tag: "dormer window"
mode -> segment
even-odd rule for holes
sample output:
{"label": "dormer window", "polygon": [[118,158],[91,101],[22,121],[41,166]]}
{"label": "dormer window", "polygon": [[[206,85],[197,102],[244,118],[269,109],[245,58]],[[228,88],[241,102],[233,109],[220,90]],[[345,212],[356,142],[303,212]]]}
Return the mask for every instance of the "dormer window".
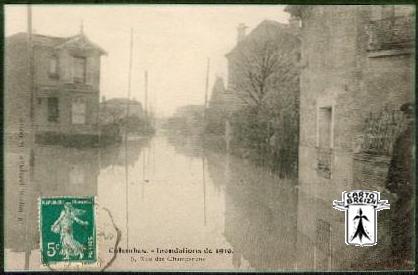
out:
{"label": "dormer window", "polygon": [[51,56],[49,60],[49,69],[48,73],[50,78],[58,78],[58,57],[56,56]]}
{"label": "dormer window", "polygon": [[85,83],[86,79],[86,58],[84,57],[73,57],[73,82],[76,83]]}

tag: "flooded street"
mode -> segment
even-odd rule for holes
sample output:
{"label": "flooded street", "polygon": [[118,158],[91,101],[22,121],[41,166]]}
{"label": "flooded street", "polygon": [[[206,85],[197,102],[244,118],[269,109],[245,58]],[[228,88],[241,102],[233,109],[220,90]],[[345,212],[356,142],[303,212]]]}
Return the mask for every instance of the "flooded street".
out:
{"label": "flooded street", "polygon": [[[117,162],[110,165],[100,171],[98,182],[98,199],[101,204],[111,210],[115,222],[121,230],[122,234],[119,246],[123,248],[140,248],[150,250],[184,248],[204,251],[207,247],[215,253],[215,249],[228,249],[232,247],[225,237],[225,187],[223,182],[215,182],[210,173],[211,165],[203,157],[199,148],[194,148],[189,144],[180,144],[176,147],[168,141],[166,137],[156,137],[142,145],[140,141],[128,143],[128,155],[126,156],[123,146],[112,155]],[[198,262],[198,267],[209,268],[214,265],[222,269],[232,268],[232,255],[217,255],[208,257],[203,263]],[[132,261],[131,256],[138,258],[135,254],[119,254],[113,266],[114,269],[126,267],[126,262]],[[142,261],[138,259],[137,268],[151,268],[156,263]],[[178,261],[161,263],[161,268],[174,268],[179,265]],[[181,266],[185,268],[190,268],[192,264],[188,262]],[[122,165],[126,160],[127,166]],[[215,171],[220,174],[224,171]]]}
{"label": "flooded street", "polygon": [[[356,263],[369,267],[381,266],[381,255],[385,255],[389,248],[384,238],[384,225],[379,224],[381,245],[377,248],[364,248],[360,251],[354,247],[338,254],[339,248],[344,247],[344,215],[332,209],[331,204],[317,202],[309,191],[297,185],[295,180],[281,179],[248,161],[226,154],[202,149],[198,141],[191,138],[158,135],[150,139],[143,139],[101,149],[79,149],[54,146],[39,146],[35,147],[34,174],[34,184],[23,188],[24,192],[18,192],[12,187],[18,179],[19,154],[13,153],[8,154],[6,200],[6,243],[6,257],[13,257],[13,261],[8,263],[10,269],[31,270],[45,269],[40,262],[37,203],[38,196],[96,196],[98,253],[102,268],[109,270],[125,270],[128,263],[132,270],[168,269],[253,270],[303,270],[316,269],[325,270],[354,268]],[[156,256],[165,259],[156,264]],[[363,255],[371,255],[369,259]],[[356,261],[361,256],[361,262]]]}

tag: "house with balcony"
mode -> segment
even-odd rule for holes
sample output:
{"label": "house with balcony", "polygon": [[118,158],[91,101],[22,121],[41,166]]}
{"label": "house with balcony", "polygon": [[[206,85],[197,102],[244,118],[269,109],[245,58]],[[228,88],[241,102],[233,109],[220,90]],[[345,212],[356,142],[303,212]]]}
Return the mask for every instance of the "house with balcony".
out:
{"label": "house with balcony", "polygon": [[306,259],[310,259],[311,267],[317,269],[354,268],[353,261],[342,263],[343,258],[360,259],[356,262],[364,267],[408,268],[405,263],[397,266],[391,262],[391,233],[394,227],[390,223],[390,211],[379,213],[378,225],[379,233],[378,245],[362,251],[347,246],[344,242],[344,216],[332,208],[332,201],[341,198],[341,192],[358,189],[381,191],[382,199],[391,199],[391,195],[384,189],[395,141],[405,127],[405,120],[400,107],[406,103],[413,103],[415,70],[414,5],[370,5],[314,6],[304,5],[302,6],[288,6],[287,11],[294,17],[301,19],[301,36],[302,37],[300,91],[299,182],[299,204],[298,227],[305,239],[299,238],[300,253],[306,253]]}
{"label": "house with balcony", "polygon": [[30,41],[27,33],[18,33],[6,38],[5,49],[5,83],[6,131],[12,135],[22,128],[28,132],[34,130],[37,143],[72,143],[77,144],[95,142],[99,135],[98,121],[100,90],[100,59],[106,52],[99,46],[89,40],[81,30],[80,34],[69,37],[56,37],[37,34],[33,34]]}

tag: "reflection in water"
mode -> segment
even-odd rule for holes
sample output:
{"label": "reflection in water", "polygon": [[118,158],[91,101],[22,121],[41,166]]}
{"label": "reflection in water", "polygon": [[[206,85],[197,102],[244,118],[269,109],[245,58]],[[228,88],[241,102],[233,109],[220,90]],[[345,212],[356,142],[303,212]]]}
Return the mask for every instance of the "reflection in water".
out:
{"label": "reflection in water", "polygon": [[[11,150],[6,151],[6,249],[9,253],[7,259],[13,259],[13,263],[7,263],[10,268],[39,269],[39,243],[37,203],[38,196],[85,196],[97,195],[97,202],[111,213],[111,220],[104,222],[98,217],[99,226],[106,227],[115,226],[120,236],[119,247],[124,248],[164,249],[175,248],[204,249],[233,248],[234,254],[214,254],[207,257],[205,261],[192,264],[188,262],[142,262],[132,263],[129,255],[118,254],[109,266],[109,270],[181,269],[254,270],[338,270],[362,267],[384,269],[389,246],[386,236],[387,228],[385,215],[379,216],[379,246],[367,248],[347,247],[344,242],[344,216],[332,208],[332,204],[314,198],[304,186],[297,186],[295,181],[281,179],[250,162],[225,154],[203,150],[197,138],[157,136],[149,140],[131,141],[121,145],[98,149],[78,149],[55,146],[37,146],[34,150],[33,183],[23,187],[19,181],[28,182],[29,153],[25,151]],[[113,247],[114,242],[110,245],[101,245],[99,254],[112,257],[108,250]],[[101,233],[103,238],[110,239],[116,234]]]}
{"label": "reflection in water", "polygon": [[[97,196],[97,178],[99,171],[99,149],[85,149],[81,150],[56,146],[36,146],[34,150],[33,167],[29,167],[29,152],[25,150],[21,151],[6,151],[6,176],[5,213],[6,217],[5,248],[10,251],[9,259],[13,261],[8,263],[11,268],[15,266],[19,269],[38,269],[40,265],[39,253],[38,206],[38,197],[69,196]],[[14,186],[22,185],[21,181],[26,185],[17,193]],[[22,174],[22,169],[26,172],[23,179],[18,176]],[[24,264],[20,263],[22,256],[18,256],[24,253]],[[18,162],[22,164],[20,168]]]}
{"label": "reflection in water", "polygon": [[[267,270],[290,269],[294,268],[295,256],[294,244],[296,243],[296,234],[297,218],[296,214],[297,206],[297,192],[292,182],[279,182],[275,176],[271,175],[247,162],[229,156],[224,164],[227,168],[225,194],[225,236],[234,248],[234,266],[239,266],[242,258],[247,259],[252,268]],[[222,163],[222,156],[215,155],[208,159],[217,164]],[[214,177],[222,177],[215,172]]]}

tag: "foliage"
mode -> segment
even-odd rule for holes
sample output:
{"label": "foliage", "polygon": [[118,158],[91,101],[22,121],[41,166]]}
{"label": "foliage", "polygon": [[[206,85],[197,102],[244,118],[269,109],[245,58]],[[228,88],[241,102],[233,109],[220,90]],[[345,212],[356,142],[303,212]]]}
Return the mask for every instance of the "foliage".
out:
{"label": "foliage", "polygon": [[240,46],[231,63],[237,80],[233,84],[233,92],[241,102],[241,109],[232,115],[231,123],[233,136],[232,145],[235,152],[252,159],[262,165],[268,165],[274,170],[278,170],[281,176],[294,175],[297,170],[299,114],[299,70],[296,65],[299,54],[299,41],[292,36],[288,35],[284,37],[272,36],[269,32],[259,39],[253,39]]}
{"label": "foliage", "polygon": [[123,118],[120,119],[118,124],[120,125],[122,131],[126,128],[126,129],[128,133],[139,134],[152,134],[154,131],[153,127],[151,124],[150,120],[143,118],[139,118],[138,116],[132,115],[131,116]]}

